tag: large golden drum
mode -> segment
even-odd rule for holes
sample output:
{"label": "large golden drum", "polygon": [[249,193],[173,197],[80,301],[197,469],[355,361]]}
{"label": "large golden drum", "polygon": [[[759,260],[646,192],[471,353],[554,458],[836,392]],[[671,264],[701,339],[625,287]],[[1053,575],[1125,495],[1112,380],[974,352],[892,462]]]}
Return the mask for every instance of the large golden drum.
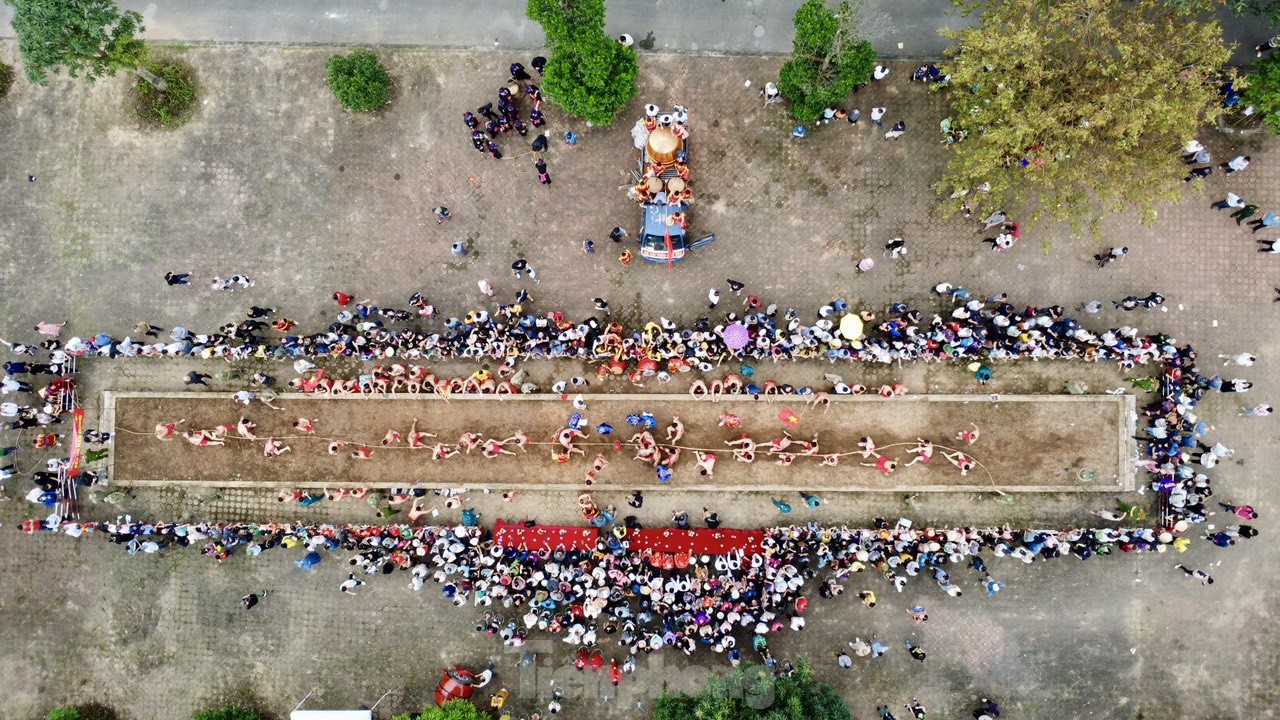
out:
{"label": "large golden drum", "polygon": [[665,168],[674,164],[677,152],[683,149],[683,141],[669,127],[658,127],[651,132],[647,141],[646,154],[650,161]]}

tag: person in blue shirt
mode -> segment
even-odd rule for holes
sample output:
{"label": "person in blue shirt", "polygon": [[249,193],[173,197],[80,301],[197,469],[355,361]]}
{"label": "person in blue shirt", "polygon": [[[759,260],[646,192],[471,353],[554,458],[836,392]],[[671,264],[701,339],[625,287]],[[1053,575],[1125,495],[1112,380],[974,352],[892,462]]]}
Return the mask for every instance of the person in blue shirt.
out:
{"label": "person in blue shirt", "polygon": [[997,582],[989,573],[984,580],[984,585],[988,592],[988,596],[992,597],[1002,589],[1004,588],[1004,585]]}

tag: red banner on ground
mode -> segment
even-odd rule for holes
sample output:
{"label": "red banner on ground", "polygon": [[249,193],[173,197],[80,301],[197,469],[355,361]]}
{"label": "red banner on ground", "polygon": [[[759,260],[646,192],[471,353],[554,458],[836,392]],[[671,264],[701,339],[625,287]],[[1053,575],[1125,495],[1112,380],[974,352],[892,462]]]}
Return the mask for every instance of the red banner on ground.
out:
{"label": "red banner on ground", "polygon": [[531,526],[507,524],[500,518],[495,524],[493,536],[495,543],[501,546],[540,551],[553,551],[557,549],[572,550],[595,550],[599,531],[593,527],[547,526],[539,525]]}
{"label": "red banner on ground", "polygon": [[675,555],[724,555],[735,553],[748,556],[760,553],[764,534],[761,530],[703,529],[680,530],[673,528],[633,530],[629,537],[629,549],[643,553]]}

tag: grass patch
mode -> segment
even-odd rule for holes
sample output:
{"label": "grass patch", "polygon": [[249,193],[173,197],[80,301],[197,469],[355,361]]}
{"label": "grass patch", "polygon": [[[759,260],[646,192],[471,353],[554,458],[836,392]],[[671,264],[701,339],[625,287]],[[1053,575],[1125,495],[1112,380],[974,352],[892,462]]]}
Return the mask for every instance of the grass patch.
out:
{"label": "grass patch", "polygon": [[118,720],[118,715],[112,708],[96,703],[76,706],[64,706],[53,709],[44,720]]}
{"label": "grass patch", "polygon": [[198,90],[194,70],[189,65],[173,59],[161,59],[147,63],[145,69],[163,79],[167,85],[167,90],[161,91],[142,78],[138,78],[135,84],[135,108],[138,119],[146,126],[155,128],[176,129],[188,122],[195,112]]}
{"label": "grass patch", "polygon": [[262,716],[254,709],[244,707],[233,703],[229,703],[223,707],[202,711],[192,716],[192,720],[262,720]]}
{"label": "grass patch", "polygon": [[4,63],[0,63],[0,98],[4,97],[12,86],[15,76],[13,68]]}

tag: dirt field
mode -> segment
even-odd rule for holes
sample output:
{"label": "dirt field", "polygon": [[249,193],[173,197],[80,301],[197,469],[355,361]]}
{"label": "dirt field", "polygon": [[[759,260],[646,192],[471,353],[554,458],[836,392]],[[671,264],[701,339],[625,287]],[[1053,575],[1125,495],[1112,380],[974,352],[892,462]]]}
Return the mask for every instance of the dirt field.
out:
{"label": "dirt field", "polygon": [[[112,479],[122,485],[189,483],[219,486],[406,486],[494,488],[562,488],[580,486],[595,454],[602,451],[612,463],[598,476],[597,489],[661,487],[652,466],[633,460],[633,449],[614,450],[615,440],[625,441],[636,431],[625,423],[628,414],[652,412],[658,423],[653,435],[661,442],[674,415],[687,426],[680,446],[685,449],[667,489],[719,489],[857,491],[955,491],[996,488],[1020,491],[1110,491],[1132,489],[1127,399],[1108,396],[1008,396],[994,402],[972,396],[907,396],[890,400],[866,397],[833,399],[829,410],[810,409],[797,399],[697,401],[685,396],[587,395],[589,426],[608,422],[615,430],[608,440],[593,432],[578,444],[587,453],[561,465],[551,460],[554,433],[566,424],[574,409],[557,396],[541,395],[502,400],[489,396],[453,398],[332,399],[287,395],[276,401],[278,412],[257,401],[247,409],[220,395],[127,393],[104,398],[104,425],[117,431]],[[821,467],[815,458],[801,458],[783,468],[761,450],[752,464],[735,461],[726,442],[747,433],[759,444],[781,437],[786,428],[777,414],[787,408],[802,417],[792,436],[807,441],[817,436],[821,454],[854,452],[861,437],[871,436],[884,455],[899,460],[899,469],[887,477],[858,455],[843,456],[837,468]],[[453,444],[467,431],[502,440],[522,430],[532,441],[525,453],[486,460],[478,450],[448,460],[432,461],[430,450],[382,446],[381,440],[389,428],[407,435],[416,417],[418,430],[437,434],[439,441]],[[152,433],[156,423],[187,419],[182,428],[208,428],[236,422],[242,413],[257,424],[258,443],[232,437],[224,447],[194,447],[182,438],[161,442]],[[964,445],[954,437],[974,423],[982,430],[978,443],[964,448],[980,465],[963,477],[941,454]],[[698,477],[692,449],[716,452],[720,458],[713,481]],[[905,467],[917,437],[932,439],[936,448],[932,463]],[[293,450],[270,460],[261,451],[267,437],[281,440]],[[314,418],[316,434],[308,437],[291,427],[298,417]],[[722,413],[735,413],[744,423],[740,432],[718,426]],[[374,452],[370,461],[355,460],[348,453],[363,443]],[[1097,472],[1092,482],[1079,482],[1075,468]],[[345,443],[338,456],[326,453],[331,438]]]}

